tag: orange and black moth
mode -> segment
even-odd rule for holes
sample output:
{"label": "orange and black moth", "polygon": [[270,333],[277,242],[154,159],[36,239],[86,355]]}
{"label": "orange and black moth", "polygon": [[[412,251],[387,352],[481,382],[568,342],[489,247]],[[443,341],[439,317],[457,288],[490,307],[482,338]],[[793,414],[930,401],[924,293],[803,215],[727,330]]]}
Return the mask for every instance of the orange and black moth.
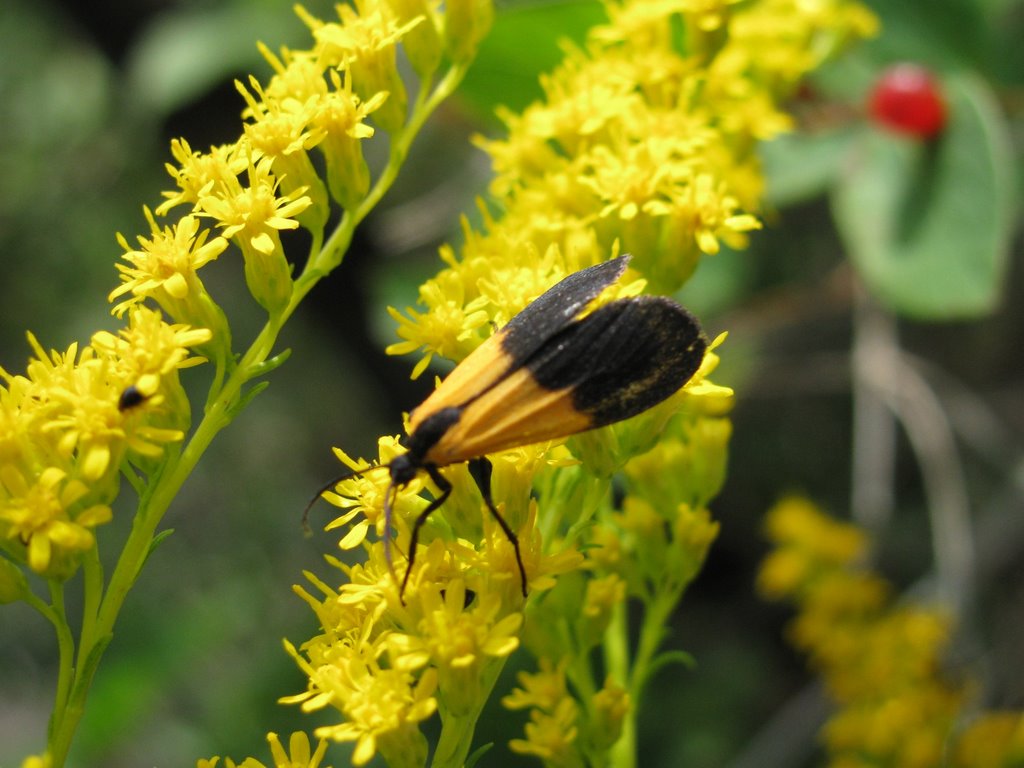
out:
{"label": "orange and black moth", "polygon": [[631,257],[624,256],[571,274],[541,295],[463,360],[410,415],[407,452],[392,459],[387,466],[391,477],[383,511],[385,555],[390,568],[391,511],[397,491],[425,471],[439,492],[414,521],[409,544],[408,565],[399,590],[403,594],[412,570],[421,529],[429,516],[445,502],[452,490],[451,484],[438,469],[465,461],[488,509],[514,548],[525,597],[527,579],[516,535],[496,509],[490,490],[491,465],[485,455],[564,437],[628,419],[656,405],[680,389],[700,367],[708,344],[697,320],[679,304],[667,297],[641,296],[612,300],[586,313],[593,299],[622,276]]}

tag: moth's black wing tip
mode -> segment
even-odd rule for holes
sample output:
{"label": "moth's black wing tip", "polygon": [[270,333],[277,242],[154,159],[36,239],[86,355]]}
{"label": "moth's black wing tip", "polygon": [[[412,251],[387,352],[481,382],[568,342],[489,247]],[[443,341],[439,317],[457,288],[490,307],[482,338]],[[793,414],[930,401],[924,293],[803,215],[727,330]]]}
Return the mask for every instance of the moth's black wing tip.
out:
{"label": "moth's black wing tip", "polygon": [[502,348],[518,363],[522,363],[547,340],[573,322],[583,309],[606,288],[618,280],[625,271],[631,258],[628,253],[616,258],[572,273],[550,288],[509,321],[502,331]]}
{"label": "moth's black wing tip", "polygon": [[567,297],[576,296],[582,301],[584,305],[599,295],[601,291],[617,281],[624,273],[632,257],[630,254],[623,254],[615,258],[578,271],[566,277],[550,290],[554,291],[559,290]]}
{"label": "moth's black wing tip", "polygon": [[623,328],[619,333],[633,340],[598,379],[611,382],[620,381],[621,386],[608,392],[592,409],[596,425],[610,424],[637,415],[673,395],[689,381],[701,366],[708,346],[707,339],[696,317],[676,302],[666,297],[641,296],[628,300],[628,312],[623,315]]}
{"label": "moth's black wing tip", "polygon": [[603,426],[635,416],[671,396],[689,381],[701,365],[707,348],[707,340],[696,318],[678,303],[665,297],[642,296],[609,302],[567,328],[528,365],[540,385],[550,389],[571,388],[575,409],[591,415],[593,427]]}

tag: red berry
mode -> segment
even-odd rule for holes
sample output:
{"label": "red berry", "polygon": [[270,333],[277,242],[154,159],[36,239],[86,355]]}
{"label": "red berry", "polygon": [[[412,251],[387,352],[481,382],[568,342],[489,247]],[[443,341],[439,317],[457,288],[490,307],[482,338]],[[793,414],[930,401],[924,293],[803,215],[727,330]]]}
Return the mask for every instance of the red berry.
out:
{"label": "red berry", "polygon": [[917,64],[904,63],[894,65],[883,72],[876,82],[870,97],[869,108],[872,118],[878,123],[896,132],[924,139],[931,138],[941,131],[945,124],[946,111],[938,82],[929,70]]}

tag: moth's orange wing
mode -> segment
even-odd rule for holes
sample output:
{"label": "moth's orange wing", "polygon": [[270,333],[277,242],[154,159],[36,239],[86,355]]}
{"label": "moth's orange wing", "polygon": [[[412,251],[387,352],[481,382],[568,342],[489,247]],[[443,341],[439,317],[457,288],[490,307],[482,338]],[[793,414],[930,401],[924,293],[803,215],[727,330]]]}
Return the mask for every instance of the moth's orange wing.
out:
{"label": "moth's orange wing", "polygon": [[[458,415],[424,454],[424,461],[441,466],[524,445],[559,438],[629,418],[657,404],[681,388],[700,367],[708,344],[695,318],[676,302],[660,297],[638,297],[613,301],[550,335],[511,371],[458,407]],[[495,362],[520,361],[514,351],[509,351],[498,339],[499,351],[488,351]]]}
{"label": "moth's orange wing", "polygon": [[425,401],[411,413],[409,429],[412,435],[425,418],[446,407],[464,407],[523,365],[553,336],[571,324],[588,304],[622,275],[631,257],[625,255],[569,275],[532,302],[499,331],[482,344],[460,363]]}

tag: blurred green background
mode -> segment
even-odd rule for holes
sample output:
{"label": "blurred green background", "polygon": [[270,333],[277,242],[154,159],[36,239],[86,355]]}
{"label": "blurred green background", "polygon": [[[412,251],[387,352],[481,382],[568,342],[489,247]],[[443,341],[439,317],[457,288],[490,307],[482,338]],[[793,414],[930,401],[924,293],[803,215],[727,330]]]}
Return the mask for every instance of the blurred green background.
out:
{"label": "blurred green background", "polygon": [[[313,725],[275,699],[302,690],[304,679],[281,649],[281,637],[300,640],[315,630],[314,617],[290,589],[306,568],[325,574],[319,555],[333,551],[328,535],[304,538],[298,517],[311,492],[338,470],[329,447],[373,454],[376,436],[400,431],[400,415],[426,395],[430,377],[410,382],[411,361],[386,358],[381,349],[395,337],[384,306],[412,304],[418,283],[438,268],[437,245],[460,240],[458,214],[472,212],[488,181],[488,160],[467,141],[473,133],[500,131],[490,112],[498,102],[518,109],[540,94],[535,78],[560,60],[557,35],[579,38],[602,14],[593,2],[499,4],[498,24],[461,92],[437,114],[418,141],[397,186],[363,227],[341,269],[319,287],[282,336],[294,353],[267,390],[214,445],[165,520],[176,531],[153,555],[127,604],[99,674],[69,765],[180,766],[213,754],[267,758],[262,735]],[[818,88],[842,101],[840,128],[768,156],[773,204],[749,251],[708,258],[680,297],[702,317],[710,335],[729,330],[719,381],[738,389],[729,483],[712,508],[724,527],[704,572],[676,616],[669,643],[694,655],[694,669],[665,668],[652,683],[640,737],[644,766],[803,766],[818,762],[812,734],[828,710],[800,660],[783,642],[787,609],[758,602],[753,577],[765,547],[758,526],[763,511],[786,491],[803,491],[841,516],[849,509],[851,422],[849,358],[853,298],[858,288],[822,188],[841,173],[843,131],[862,130],[860,108],[870,80],[885,63],[911,58],[942,70],[972,71],[993,88],[1019,145],[1024,94],[1024,5],[1006,0],[874,0],[885,33],[818,77]],[[243,104],[231,80],[269,73],[254,44],[305,46],[308,33],[285,2],[266,0],[159,0],[72,2],[5,0],[0,15],[0,225],[0,366],[20,373],[28,357],[27,328],[48,348],[62,349],[102,328],[114,328],[105,295],[116,285],[117,231],[130,239],[145,226],[140,206],[159,203],[171,138],[182,135],[197,149],[235,138]],[[978,531],[978,595],[958,653],[983,680],[992,706],[1024,708],[1024,354],[1023,285],[1018,232],[992,309],[976,317],[943,322],[899,321],[901,343],[934,373],[933,382],[955,425],[964,422],[960,451]],[[55,676],[52,630],[38,615],[21,604],[0,608],[0,768],[42,748]],[[920,472],[902,435],[895,464],[898,511],[882,548],[881,567],[900,586],[915,584],[932,565]],[[226,255],[204,272],[204,282],[227,311],[240,344],[258,329],[262,316],[246,292],[238,261]],[[503,742],[521,732],[522,715],[496,707],[485,714],[477,742],[498,741],[484,765],[532,764],[508,752]],[[128,508],[100,539],[109,557],[123,537]],[[343,746],[332,752],[335,767],[349,763]],[[311,12],[327,17],[330,4],[310,1]],[[201,367],[184,376],[203,383]]]}

